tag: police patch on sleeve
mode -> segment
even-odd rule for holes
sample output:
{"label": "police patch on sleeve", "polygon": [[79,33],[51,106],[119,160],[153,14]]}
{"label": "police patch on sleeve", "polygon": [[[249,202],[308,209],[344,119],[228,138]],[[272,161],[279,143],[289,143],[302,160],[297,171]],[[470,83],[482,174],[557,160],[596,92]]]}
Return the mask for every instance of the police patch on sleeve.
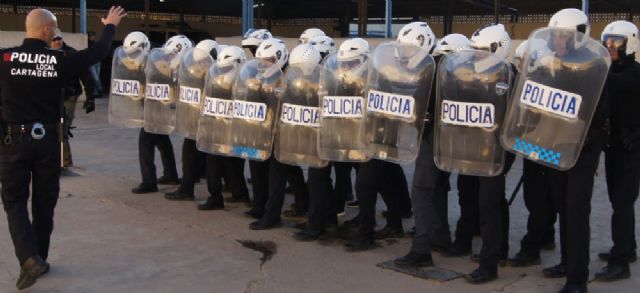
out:
{"label": "police patch on sleeve", "polygon": [[200,102],[201,91],[199,88],[195,88],[183,86],[180,86],[180,101],[185,103],[198,105]]}
{"label": "police patch on sleeve", "polygon": [[234,105],[233,116],[235,118],[237,118],[261,122],[265,121],[267,113],[267,105],[264,103],[260,103],[244,101],[235,101]]}
{"label": "police patch on sleeve", "polygon": [[367,111],[385,114],[398,119],[414,121],[415,119],[415,99],[411,96],[401,95],[373,90],[369,90],[367,97]]}
{"label": "police patch on sleeve", "polygon": [[170,95],[171,89],[169,84],[157,84],[149,83],[146,85],[145,92],[145,98],[152,100],[163,101],[169,101],[171,96]]}
{"label": "police patch on sleeve", "polygon": [[320,108],[316,107],[312,107],[296,105],[295,104],[283,103],[282,108],[281,118],[281,122],[288,124],[304,126],[311,127],[319,127],[320,123]]}
{"label": "police patch on sleeve", "polygon": [[360,96],[325,96],[323,99],[323,111],[322,113],[323,117],[342,118],[360,118],[364,117],[363,107],[364,99]]}
{"label": "police patch on sleeve", "polygon": [[228,100],[210,97],[206,96],[204,101],[203,112],[204,115],[208,116],[226,118],[233,118],[233,107],[234,103],[233,100]]}
{"label": "police patch on sleeve", "polygon": [[493,128],[495,121],[495,108],[493,104],[487,103],[473,103],[459,102],[447,100],[443,100],[442,105],[441,121],[446,124],[474,127],[487,128]]}
{"label": "police patch on sleeve", "polygon": [[582,99],[581,95],[565,91],[547,86],[527,79],[524,84],[522,93],[520,97],[520,102],[527,105],[549,113],[572,119],[576,118],[580,108]]}
{"label": "police patch on sleeve", "polygon": [[141,89],[139,81],[135,80],[131,80],[113,79],[112,82],[112,87],[111,92],[118,95],[125,96],[139,97]]}

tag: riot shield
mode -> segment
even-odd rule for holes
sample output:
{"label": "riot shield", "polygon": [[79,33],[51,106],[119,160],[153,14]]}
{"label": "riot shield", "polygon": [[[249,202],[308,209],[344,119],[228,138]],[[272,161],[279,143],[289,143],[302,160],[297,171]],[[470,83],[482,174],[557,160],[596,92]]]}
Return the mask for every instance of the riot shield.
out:
{"label": "riot shield", "polygon": [[[368,64],[356,64],[352,61],[342,62],[336,60],[336,53],[326,56],[324,63],[324,69],[321,73],[320,90],[321,119],[318,134],[318,154],[320,158],[331,161],[352,162],[363,162],[368,161],[367,146],[365,136],[365,101],[363,96],[367,78]],[[363,69],[358,71],[359,65]]]}
{"label": "riot shield", "polygon": [[276,159],[285,164],[314,167],[318,168],[326,166],[329,162],[319,158],[317,148],[318,128],[320,124],[320,111],[318,94],[320,78],[322,67],[314,64],[295,64],[289,66],[285,75],[286,90],[279,104],[279,116],[277,127],[274,150]]}
{"label": "riot shield", "polygon": [[177,73],[181,55],[177,54],[172,51],[161,48],[155,48],[150,51],[145,69],[146,80],[144,110],[144,129],[148,132],[158,134],[169,134],[173,132],[175,125],[177,94],[176,96],[177,78]]}
{"label": "riot shield", "polygon": [[199,119],[202,106],[204,102],[202,94],[206,75],[214,61],[210,54],[199,48],[190,48],[184,55],[181,60],[180,67],[178,71],[179,98],[176,104],[176,114],[175,133],[189,139],[195,140],[197,132]]}
{"label": "riot shield", "polygon": [[231,129],[232,156],[262,161],[268,159],[271,155],[274,136],[274,121],[277,114],[278,99],[282,96],[284,84],[282,71],[272,63],[265,60],[254,59],[245,63],[241,68],[233,88],[234,105]]}
{"label": "riot shield", "polygon": [[501,142],[506,150],[522,155],[528,159],[558,170],[567,170],[574,166],[579,156],[602,92],[610,64],[609,52],[600,43],[579,32],[557,28],[544,28],[533,32],[529,38],[524,63],[507,110]]}
{"label": "riot shield", "polygon": [[365,96],[366,107],[365,122],[366,138],[369,152],[373,158],[401,164],[411,163],[417,156],[424,126],[424,120],[430,95],[435,68],[434,60],[427,52],[416,46],[392,42],[388,42],[378,46],[373,53]]}
{"label": "riot shield", "polygon": [[504,167],[505,153],[500,144],[500,130],[503,122],[506,109],[512,75],[511,66],[508,62],[486,51],[474,50],[463,50],[447,55],[440,63],[437,76],[436,124],[434,138],[434,162],[439,169],[450,172],[457,172],[461,174],[477,176],[495,176],[501,174]]}
{"label": "riot shield", "polygon": [[197,132],[196,144],[198,149],[206,153],[224,155],[228,156],[232,155],[231,130],[233,108],[233,104],[232,88],[239,71],[240,64],[235,63],[225,66],[221,66],[214,64],[210,69],[205,81],[204,94],[204,99]]}
{"label": "riot shield", "polygon": [[145,82],[144,67],[146,60],[146,55],[142,50],[137,50],[131,54],[127,54],[122,47],[118,47],[114,53],[112,63],[111,89],[109,97],[109,106],[108,119],[110,124],[120,127],[135,128],[139,128],[143,126],[144,86]]}

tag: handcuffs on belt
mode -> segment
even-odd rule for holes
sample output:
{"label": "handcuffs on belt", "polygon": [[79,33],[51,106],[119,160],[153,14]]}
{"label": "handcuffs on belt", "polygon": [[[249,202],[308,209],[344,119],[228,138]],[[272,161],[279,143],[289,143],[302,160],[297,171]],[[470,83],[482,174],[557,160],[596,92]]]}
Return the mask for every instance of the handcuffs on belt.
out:
{"label": "handcuffs on belt", "polygon": [[[40,140],[45,137],[46,131],[43,124],[39,122],[34,122],[33,125],[31,129],[31,133],[30,134],[33,139]],[[4,137],[3,142],[5,145],[9,145],[13,142],[12,135],[12,129],[11,127],[7,127],[7,132]],[[24,124],[20,125],[20,127],[21,133],[26,133],[26,130]]]}

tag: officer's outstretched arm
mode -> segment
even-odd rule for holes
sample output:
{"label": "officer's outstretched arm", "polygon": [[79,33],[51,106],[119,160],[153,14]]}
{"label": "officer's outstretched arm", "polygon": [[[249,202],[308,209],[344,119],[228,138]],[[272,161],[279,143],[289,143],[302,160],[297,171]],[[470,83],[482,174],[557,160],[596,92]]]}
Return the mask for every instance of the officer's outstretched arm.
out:
{"label": "officer's outstretched arm", "polygon": [[113,38],[115,34],[115,28],[126,15],[127,15],[123,8],[119,7],[111,7],[109,13],[102,21],[105,27],[99,41],[95,43],[92,47],[79,51],[76,53],[67,55],[65,59],[65,73],[75,73],[80,71],[80,70],[98,62],[108,56]]}

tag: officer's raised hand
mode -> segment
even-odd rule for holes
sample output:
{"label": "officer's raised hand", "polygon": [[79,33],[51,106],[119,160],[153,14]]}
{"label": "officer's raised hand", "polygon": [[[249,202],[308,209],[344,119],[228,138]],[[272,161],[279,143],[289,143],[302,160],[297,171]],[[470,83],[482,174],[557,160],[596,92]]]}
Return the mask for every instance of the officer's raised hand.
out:
{"label": "officer's raised hand", "polygon": [[103,24],[106,25],[113,24],[114,26],[118,26],[118,25],[123,18],[127,16],[127,14],[123,8],[119,6],[115,7],[116,6],[112,6],[109,11],[107,17],[101,19]]}

